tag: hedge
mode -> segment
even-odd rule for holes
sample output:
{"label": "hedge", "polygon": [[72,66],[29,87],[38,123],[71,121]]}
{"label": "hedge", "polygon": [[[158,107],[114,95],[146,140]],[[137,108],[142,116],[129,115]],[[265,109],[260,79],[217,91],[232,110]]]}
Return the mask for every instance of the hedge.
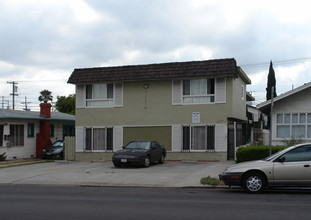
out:
{"label": "hedge", "polygon": [[6,153],[5,152],[2,154],[0,154],[0,161],[5,161],[6,159]]}
{"label": "hedge", "polygon": [[[269,156],[270,152],[270,147],[268,146],[259,146],[255,145],[257,146],[247,146],[239,147],[236,152],[236,163],[237,163],[248,161],[257,160],[263,159]],[[272,146],[271,153],[272,151],[272,154],[277,152],[287,147],[288,146]]]}

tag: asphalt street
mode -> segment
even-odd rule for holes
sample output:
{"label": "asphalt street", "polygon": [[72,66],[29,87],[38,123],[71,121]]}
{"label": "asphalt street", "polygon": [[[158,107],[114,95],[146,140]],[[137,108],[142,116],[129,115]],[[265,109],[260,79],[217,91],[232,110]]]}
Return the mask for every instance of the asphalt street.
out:
{"label": "asphalt street", "polygon": [[28,185],[0,184],[0,219],[10,220],[21,219],[25,220],[48,219],[66,219],[70,220],[89,219],[177,219],[181,220],[210,219],[280,219],[284,220],[291,219],[309,220],[311,217],[310,210],[311,190],[280,190],[268,191],[263,194],[257,195],[248,194],[239,189],[221,188],[170,188],[96,187],[64,186],[38,185]]}

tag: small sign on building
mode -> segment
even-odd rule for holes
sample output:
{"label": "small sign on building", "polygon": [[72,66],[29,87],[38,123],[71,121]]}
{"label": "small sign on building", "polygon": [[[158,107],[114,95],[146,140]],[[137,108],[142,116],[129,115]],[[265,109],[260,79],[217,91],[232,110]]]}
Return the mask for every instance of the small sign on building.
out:
{"label": "small sign on building", "polygon": [[192,115],[192,123],[200,123],[200,112],[193,112]]}

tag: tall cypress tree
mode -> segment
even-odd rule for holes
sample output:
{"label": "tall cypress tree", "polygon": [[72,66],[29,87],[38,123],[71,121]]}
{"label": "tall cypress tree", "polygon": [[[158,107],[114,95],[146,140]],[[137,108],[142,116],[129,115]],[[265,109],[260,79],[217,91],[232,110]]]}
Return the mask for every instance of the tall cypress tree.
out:
{"label": "tall cypress tree", "polygon": [[266,100],[270,100],[271,98],[271,88],[274,87],[273,93],[273,97],[276,97],[277,96],[276,89],[276,84],[275,73],[273,67],[272,61],[270,61],[270,65],[269,69],[267,85],[266,92]]}

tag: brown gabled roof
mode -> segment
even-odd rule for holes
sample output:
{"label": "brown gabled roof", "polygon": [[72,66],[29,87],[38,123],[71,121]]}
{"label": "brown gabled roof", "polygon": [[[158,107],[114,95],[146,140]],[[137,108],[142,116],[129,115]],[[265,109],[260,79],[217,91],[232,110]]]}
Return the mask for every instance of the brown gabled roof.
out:
{"label": "brown gabled roof", "polygon": [[168,79],[190,77],[213,76],[225,76],[230,75],[237,76],[238,72],[235,58],[230,58],[228,59],[220,59],[201,61],[179,62],[157,64],[137,65],[107,67],[91,68],[75,69],[69,78],[68,83],[77,84],[81,84],[97,82],[112,81],[144,80],[155,79]]}

